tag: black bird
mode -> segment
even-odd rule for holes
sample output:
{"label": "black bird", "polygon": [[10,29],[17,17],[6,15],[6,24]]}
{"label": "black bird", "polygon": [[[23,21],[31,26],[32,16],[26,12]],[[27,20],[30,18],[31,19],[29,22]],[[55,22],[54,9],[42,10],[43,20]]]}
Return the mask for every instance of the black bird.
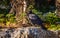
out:
{"label": "black bird", "polygon": [[42,24],[43,22],[38,16],[31,11],[30,10],[28,14],[27,14],[30,21],[35,25],[36,24],[41,26],[43,28],[41,29],[47,30],[47,28]]}

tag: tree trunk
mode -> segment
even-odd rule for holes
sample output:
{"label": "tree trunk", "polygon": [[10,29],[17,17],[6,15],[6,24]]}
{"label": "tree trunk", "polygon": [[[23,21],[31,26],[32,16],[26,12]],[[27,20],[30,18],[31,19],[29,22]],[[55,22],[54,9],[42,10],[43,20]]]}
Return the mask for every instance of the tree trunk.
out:
{"label": "tree trunk", "polygon": [[[16,20],[19,21],[21,19],[19,19],[21,14],[26,13],[26,6],[27,8],[26,0],[11,0],[10,3],[12,8],[11,9],[9,13],[12,13],[16,15]],[[25,18],[26,17],[22,16],[22,21],[23,25],[25,22]]]}
{"label": "tree trunk", "polygon": [[58,17],[60,18],[60,0],[56,0],[56,8],[57,6],[56,12]]}
{"label": "tree trunk", "polygon": [[17,16],[24,11],[22,10],[23,8],[23,1],[19,0],[13,0],[9,2],[11,3],[11,5],[12,9],[11,7],[10,13],[16,13],[16,17]]}

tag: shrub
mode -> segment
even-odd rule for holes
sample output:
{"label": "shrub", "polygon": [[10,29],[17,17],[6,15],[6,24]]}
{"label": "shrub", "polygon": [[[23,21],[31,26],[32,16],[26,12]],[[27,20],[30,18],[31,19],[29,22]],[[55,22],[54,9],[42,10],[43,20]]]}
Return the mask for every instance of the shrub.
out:
{"label": "shrub", "polygon": [[7,14],[5,20],[6,18],[6,25],[8,25],[12,23],[16,23],[16,20],[14,14]]}
{"label": "shrub", "polygon": [[4,14],[0,14],[0,18],[4,17]]}
{"label": "shrub", "polygon": [[6,20],[4,18],[0,18],[0,23],[2,23]]}
{"label": "shrub", "polygon": [[7,14],[6,16],[7,18],[14,17],[14,14]]}
{"label": "shrub", "polygon": [[59,19],[55,14],[56,13],[50,13],[52,12],[48,13],[44,16],[45,21],[44,19],[44,21],[51,23],[49,24],[54,24],[56,22],[60,21],[60,17]]}

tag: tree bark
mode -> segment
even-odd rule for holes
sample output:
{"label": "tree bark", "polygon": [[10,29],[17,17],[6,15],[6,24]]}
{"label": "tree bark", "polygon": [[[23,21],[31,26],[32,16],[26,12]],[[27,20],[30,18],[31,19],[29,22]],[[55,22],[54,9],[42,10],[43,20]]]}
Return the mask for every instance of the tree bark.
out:
{"label": "tree bark", "polygon": [[56,0],[56,9],[57,7],[56,12],[57,15],[60,19],[60,0]]}
{"label": "tree bark", "polygon": [[[11,0],[10,3],[12,8],[11,9],[9,13],[12,13],[16,15],[16,20],[18,21],[21,14],[26,13],[26,6],[27,8],[26,0]],[[25,19],[23,15],[22,17],[22,21],[24,22],[21,23],[25,23]]]}

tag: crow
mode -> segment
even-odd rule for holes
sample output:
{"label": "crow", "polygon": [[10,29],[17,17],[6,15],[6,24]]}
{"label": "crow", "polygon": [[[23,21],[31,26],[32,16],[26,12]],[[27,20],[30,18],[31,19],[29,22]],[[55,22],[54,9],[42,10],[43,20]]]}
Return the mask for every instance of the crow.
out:
{"label": "crow", "polygon": [[32,23],[33,24],[35,25],[36,24],[41,26],[43,28],[41,29],[47,30],[47,28],[43,25],[43,21],[35,14],[31,11],[29,11],[27,15],[29,19]]}

